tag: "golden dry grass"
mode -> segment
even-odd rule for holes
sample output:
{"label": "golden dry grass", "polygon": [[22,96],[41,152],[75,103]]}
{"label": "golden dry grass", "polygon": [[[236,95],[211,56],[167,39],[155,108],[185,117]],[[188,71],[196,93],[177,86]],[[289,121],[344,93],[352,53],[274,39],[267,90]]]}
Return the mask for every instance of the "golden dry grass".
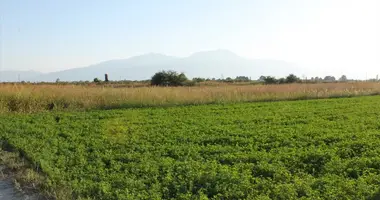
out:
{"label": "golden dry grass", "polygon": [[0,84],[0,113],[9,112],[20,112],[27,113],[48,110],[54,107],[53,110],[73,110],[104,109],[155,106],[162,106],[215,103],[228,103],[258,101],[287,100],[353,96],[372,95],[380,93],[380,83],[370,82],[358,82],[354,83],[330,83],[308,84],[266,85],[227,85],[184,87],[148,87],[126,88],[114,88],[98,86],[56,85]]}

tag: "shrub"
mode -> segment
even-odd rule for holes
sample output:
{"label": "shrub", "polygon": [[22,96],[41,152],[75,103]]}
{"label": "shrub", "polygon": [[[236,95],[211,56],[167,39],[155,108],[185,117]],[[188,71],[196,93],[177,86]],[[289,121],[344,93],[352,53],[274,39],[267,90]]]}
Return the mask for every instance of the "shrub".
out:
{"label": "shrub", "polygon": [[185,74],[183,73],[178,73],[174,71],[170,70],[168,71],[162,71],[158,72],[152,76],[151,80],[151,84],[157,86],[181,86],[185,85],[186,81],[188,80]]}
{"label": "shrub", "polygon": [[193,81],[198,83],[208,81],[204,78],[196,77],[197,78],[193,78]]}
{"label": "shrub", "polygon": [[295,83],[300,81],[300,79],[296,76],[293,74],[291,74],[287,76],[286,79],[286,83]]}
{"label": "shrub", "polygon": [[228,77],[223,81],[229,83],[233,83],[235,81],[230,77]]}
{"label": "shrub", "polygon": [[287,80],[285,78],[282,78],[278,79],[278,81],[279,84],[283,84],[287,83]]}
{"label": "shrub", "polygon": [[235,79],[235,81],[240,82],[249,82],[250,80],[250,78],[246,76],[237,76]]}
{"label": "shrub", "polygon": [[270,76],[265,76],[267,77],[263,77],[263,80],[265,84],[275,84],[279,81],[274,77]]}
{"label": "shrub", "polygon": [[96,83],[100,83],[102,81],[98,78],[94,78],[94,81],[92,82]]}

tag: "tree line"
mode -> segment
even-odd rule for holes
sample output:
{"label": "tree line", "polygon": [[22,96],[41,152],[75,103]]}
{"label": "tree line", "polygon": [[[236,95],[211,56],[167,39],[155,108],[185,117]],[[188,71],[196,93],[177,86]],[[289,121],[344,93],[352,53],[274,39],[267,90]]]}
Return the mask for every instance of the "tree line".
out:
{"label": "tree line", "polygon": [[[354,80],[350,80],[343,74],[338,80],[334,76],[316,77],[311,77],[310,79],[304,78],[302,79],[294,74],[290,74],[285,77],[277,78],[273,76],[260,76],[258,79],[254,80],[247,76],[237,76],[234,78],[230,77],[222,78],[208,78],[196,77],[189,79],[184,73],[180,73],[173,70],[162,71],[156,72],[150,79],[144,80],[110,80],[106,73],[103,80],[99,78],[95,78],[91,81],[72,81],[68,82],[57,79],[55,83],[47,82],[40,82],[34,84],[75,84],[79,85],[92,83],[99,84],[109,83],[112,84],[129,84],[138,83],[146,85],[161,86],[193,86],[203,82],[214,82],[235,83],[244,82],[252,84],[281,84],[304,83],[334,82],[339,82],[356,81]],[[21,83],[33,84],[34,83],[22,81]],[[378,79],[372,79],[368,81],[378,81]]]}
{"label": "tree line", "polygon": [[338,81],[340,82],[344,82],[348,81],[347,77],[343,74],[338,80],[333,76],[325,76],[324,78],[318,77],[313,77],[309,79],[302,79],[293,74],[289,74],[288,76],[281,78],[277,78],[273,76],[262,76],[257,80],[251,80],[251,78],[246,76],[238,76],[235,78],[228,77],[224,79],[208,79],[197,77],[189,80],[184,73],[180,73],[173,71],[160,71],[153,75],[151,80],[151,84],[157,86],[189,86],[193,85],[197,83],[209,81],[230,82],[257,82],[267,84],[288,84],[306,82],[334,82]]}

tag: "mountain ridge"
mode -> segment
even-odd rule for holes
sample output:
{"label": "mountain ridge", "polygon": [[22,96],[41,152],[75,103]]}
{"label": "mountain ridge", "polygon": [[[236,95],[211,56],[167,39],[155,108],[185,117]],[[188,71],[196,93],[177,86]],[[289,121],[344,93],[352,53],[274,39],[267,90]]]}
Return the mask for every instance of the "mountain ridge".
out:
{"label": "mountain ridge", "polygon": [[[190,78],[196,77],[213,78],[245,76],[259,78],[261,75],[284,76],[292,73],[301,72],[299,67],[295,64],[280,60],[264,59],[248,59],[240,56],[228,50],[220,49],[215,50],[196,52],[186,57],[177,57],[153,52],[131,57],[124,59],[113,59],[82,67],[68,69],[56,72],[44,73],[37,72],[30,74],[34,76],[26,76],[21,80],[36,82],[46,81],[47,82],[53,82],[59,79],[62,81],[90,81],[96,78],[103,78],[105,73],[109,74],[110,80],[143,80],[150,79],[152,75],[158,71],[165,70],[174,70],[183,72]],[[19,72],[15,71],[11,74],[8,69],[8,74],[13,77],[7,80],[3,77],[0,81],[18,81],[18,77],[13,76]]]}

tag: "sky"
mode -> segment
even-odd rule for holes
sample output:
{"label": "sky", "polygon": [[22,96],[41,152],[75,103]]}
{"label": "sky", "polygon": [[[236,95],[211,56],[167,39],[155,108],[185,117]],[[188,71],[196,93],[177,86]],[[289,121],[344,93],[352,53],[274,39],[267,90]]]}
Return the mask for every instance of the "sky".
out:
{"label": "sky", "polygon": [[220,49],[227,49],[241,56],[253,59],[273,59],[293,62],[308,70],[308,76],[337,75],[344,74],[353,78],[375,77],[380,71],[380,2],[376,0],[176,0],[83,0],[79,1],[75,0],[0,0],[0,70],[34,70],[44,72],[50,72],[86,66],[108,60],[126,58],[152,52],[173,56],[186,57],[196,52]]}

